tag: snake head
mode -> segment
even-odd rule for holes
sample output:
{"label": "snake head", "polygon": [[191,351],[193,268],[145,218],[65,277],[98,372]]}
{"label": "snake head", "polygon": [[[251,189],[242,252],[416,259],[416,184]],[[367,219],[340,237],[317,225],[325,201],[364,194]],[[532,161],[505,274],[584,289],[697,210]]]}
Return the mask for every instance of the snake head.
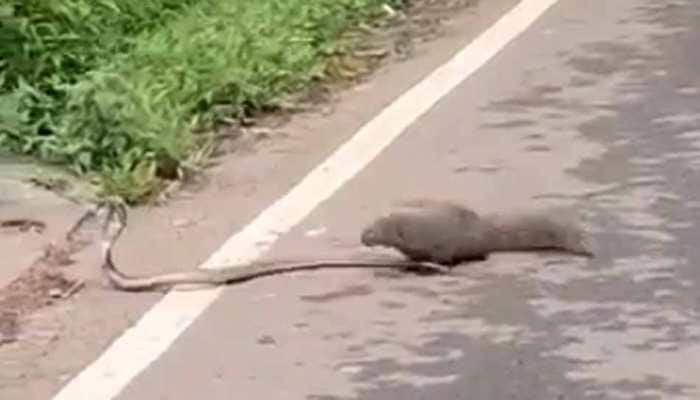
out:
{"label": "snake head", "polygon": [[96,214],[100,225],[100,228],[103,239],[109,240],[113,240],[118,237],[127,224],[127,209],[125,204],[123,201],[112,199],[106,199],[97,204],[94,209],[93,213]]}

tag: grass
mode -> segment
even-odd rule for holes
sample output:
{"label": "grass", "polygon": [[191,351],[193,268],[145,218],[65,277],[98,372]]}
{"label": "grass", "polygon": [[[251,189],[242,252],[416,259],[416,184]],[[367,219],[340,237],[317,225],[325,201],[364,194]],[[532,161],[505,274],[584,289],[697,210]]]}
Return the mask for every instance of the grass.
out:
{"label": "grass", "polygon": [[226,118],[245,116],[271,107],[276,99],[324,77],[330,57],[342,47],[341,34],[380,15],[384,2],[397,7],[398,0],[148,0],[5,0],[0,11],[0,149],[61,165],[76,174],[94,180],[101,196],[118,196],[131,203],[141,202],[160,192],[164,185],[194,166],[190,160],[210,143],[211,136],[204,134]]}

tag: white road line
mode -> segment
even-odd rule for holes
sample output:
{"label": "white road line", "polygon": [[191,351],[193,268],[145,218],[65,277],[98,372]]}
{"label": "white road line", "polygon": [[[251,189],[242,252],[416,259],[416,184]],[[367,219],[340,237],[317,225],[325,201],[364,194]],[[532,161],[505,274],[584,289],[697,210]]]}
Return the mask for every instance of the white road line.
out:
{"label": "white road line", "polygon": [[[428,110],[439,100],[483,65],[523,31],[558,0],[522,0],[520,3],[447,62],[406,92],[365,125],[327,159],[313,170],[288,193],[262,212],[245,228],[231,237],[200,267],[215,268],[220,265],[253,261],[271,248],[274,242],[300,222],[315,208],[365,167],[398,137],[411,123]],[[210,290],[170,292],[156,304],[133,326],[122,334],[101,356],[75,377],[55,396],[53,400],[89,400],[110,399],[116,397],[129,382],[167,350],[183,331],[219,297],[223,288]]]}

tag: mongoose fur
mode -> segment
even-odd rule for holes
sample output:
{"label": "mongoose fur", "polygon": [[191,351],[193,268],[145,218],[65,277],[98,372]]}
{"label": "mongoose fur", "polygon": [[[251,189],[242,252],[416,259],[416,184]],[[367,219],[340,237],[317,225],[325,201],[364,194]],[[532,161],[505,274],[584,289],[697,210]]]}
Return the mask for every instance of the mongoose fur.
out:
{"label": "mongoose fur", "polygon": [[479,215],[470,209],[455,202],[417,199],[405,202],[403,207],[377,219],[364,229],[361,236],[361,242],[366,246],[383,246],[396,249],[412,261],[430,262],[452,267],[459,263],[486,259],[490,253],[508,251],[554,250],[593,258],[591,246],[583,231],[570,222],[558,220],[543,213],[531,212],[523,213]]}

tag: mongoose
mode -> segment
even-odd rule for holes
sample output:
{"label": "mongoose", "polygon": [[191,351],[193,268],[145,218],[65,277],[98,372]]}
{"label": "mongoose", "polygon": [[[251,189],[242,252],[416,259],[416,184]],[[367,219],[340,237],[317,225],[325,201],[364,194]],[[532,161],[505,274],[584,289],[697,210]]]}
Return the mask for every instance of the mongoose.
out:
{"label": "mongoose", "polygon": [[121,290],[138,291],[169,288],[175,285],[190,284],[219,285],[246,281],[259,277],[295,271],[328,268],[393,268],[419,272],[442,273],[459,263],[485,259],[489,253],[496,251],[515,251],[544,249],[559,250],[589,257],[593,255],[581,231],[572,225],[559,222],[543,214],[515,214],[508,216],[489,215],[482,217],[468,208],[448,201],[414,200],[405,203],[405,207],[373,221],[361,233],[360,242],[366,246],[387,246],[399,251],[408,259],[393,261],[305,261],[286,263],[275,262],[259,263],[215,270],[202,270],[158,275],[150,277],[131,277],[120,272],[113,263],[111,249],[126,223],[126,209],[113,207],[109,209],[106,224],[116,215],[118,227],[116,233],[107,233],[103,239],[103,273],[114,287]]}
{"label": "mongoose", "polygon": [[506,214],[490,214],[481,216],[469,208],[453,202],[422,199],[417,199],[404,203],[403,207],[377,219],[364,229],[361,236],[361,242],[366,246],[383,246],[396,249],[412,261],[437,263],[446,266],[453,266],[460,263],[486,259],[491,252],[506,251],[555,250],[588,257],[594,256],[590,244],[583,231],[570,222],[556,219],[546,214],[537,212],[525,212]]}

